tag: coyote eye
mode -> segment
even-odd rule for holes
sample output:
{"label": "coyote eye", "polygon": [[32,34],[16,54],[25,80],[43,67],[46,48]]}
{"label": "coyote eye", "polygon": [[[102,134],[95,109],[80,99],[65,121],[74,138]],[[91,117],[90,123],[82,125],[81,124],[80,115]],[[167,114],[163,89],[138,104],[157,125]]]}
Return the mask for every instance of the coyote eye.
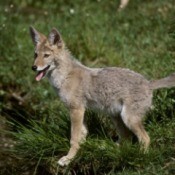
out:
{"label": "coyote eye", "polygon": [[47,58],[51,55],[49,54],[44,54],[44,57]]}
{"label": "coyote eye", "polygon": [[36,59],[38,55],[37,53],[34,53],[34,59]]}

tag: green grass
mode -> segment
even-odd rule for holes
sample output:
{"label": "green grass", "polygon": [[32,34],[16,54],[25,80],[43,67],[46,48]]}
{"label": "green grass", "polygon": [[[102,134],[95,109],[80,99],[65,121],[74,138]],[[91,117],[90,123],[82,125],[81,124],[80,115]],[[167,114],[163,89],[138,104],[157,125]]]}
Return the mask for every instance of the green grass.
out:
{"label": "green grass", "polygon": [[[47,175],[56,173],[61,174],[98,174],[138,175],[142,174],[147,175],[153,174],[168,175],[175,175],[175,97],[175,88],[155,91],[153,101],[154,109],[147,114],[147,118],[145,122],[145,126],[151,138],[151,145],[148,153],[144,154],[140,151],[138,144],[125,143],[121,148],[117,147],[114,142],[117,136],[111,122],[102,114],[87,111],[86,115],[89,131],[89,135],[86,142],[82,146],[77,156],[70,166],[63,168],[57,167],[56,162],[59,158],[67,152],[69,148],[70,130],[70,124],[68,111],[60,101],[50,86],[47,80],[44,80],[40,83],[35,82],[34,78],[35,74],[30,70],[33,63],[33,45],[27,28],[31,25],[47,35],[53,26],[59,29],[68,47],[75,57],[87,66],[94,67],[116,66],[129,68],[142,74],[149,79],[154,79],[162,77],[174,72],[175,62],[175,7],[174,0],[159,0],[155,1],[147,0],[143,1],[139,0],[131,1],[124,11],[117,12],[117,7],[120,1],[108,0],[97,1],[93,0],[82,1],[78,0],[70,1],[61,1],[48,0],[47,2],[30,0],[16,1],[7,0],[0,3],[0,113],[0,118],[5,118],[7,128],[0,128],[0,136],[7,138],[7,141],[12,140],[16,142],[14,147],[4,147],[0,145],[0,174],[4,175],[33,174],[45,174]],[[22,101],[15,97],[22,97]]]}

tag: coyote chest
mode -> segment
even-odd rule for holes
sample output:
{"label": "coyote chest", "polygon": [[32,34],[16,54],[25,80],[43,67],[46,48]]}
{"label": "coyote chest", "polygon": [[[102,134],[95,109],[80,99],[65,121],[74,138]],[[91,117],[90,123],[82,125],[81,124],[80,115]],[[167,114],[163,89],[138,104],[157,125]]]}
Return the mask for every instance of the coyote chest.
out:
{"label": "coyote chest", "polygon": [[59,97],[60,97],[61,101],[62,101],[66,104],[68,104],[68,103],[70,99],[70,95],[69,91],[67,91],[63,88],[62,87],[63,83],[65,79],[65,77],[57,71],[54,72],[53,70],[52,74],[48,75],[48,78],[51,85],[54,89]]}

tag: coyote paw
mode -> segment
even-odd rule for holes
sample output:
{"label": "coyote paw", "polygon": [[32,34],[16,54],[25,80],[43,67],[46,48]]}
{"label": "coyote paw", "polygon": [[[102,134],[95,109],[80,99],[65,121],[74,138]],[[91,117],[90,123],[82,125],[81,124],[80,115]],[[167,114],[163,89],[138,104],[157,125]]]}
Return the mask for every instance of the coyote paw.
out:
{"label": "coyote paw", "polygon": [[58,164],[63,167],[64,166],[66,166],[70,163],[71,159],[67,156],[63,156],[63,157],[59,159]]}

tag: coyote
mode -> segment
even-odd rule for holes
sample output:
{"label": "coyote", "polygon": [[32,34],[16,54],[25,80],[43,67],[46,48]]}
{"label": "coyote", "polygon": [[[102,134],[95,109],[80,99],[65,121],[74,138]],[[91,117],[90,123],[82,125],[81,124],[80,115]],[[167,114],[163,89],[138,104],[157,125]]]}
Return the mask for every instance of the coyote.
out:
{"label": "coyote", "polygon": [[54,27],[51,31],[48,37],[40,33],[34,28],[30,26],[30,32],[35,48],[34,58],[35,58],[32,69],[37,72],[36,81],[39,81],[45,77],[48,77],[50,83],[54,88],[56,92],[70,111],[71,127],[70,149],[67,155],[62,157],[57,163],[61,166],[68,165],[75,156],[80,147],[80,145],[85,139],[87,135],[87,129],[84,120],[85,109],[89,108],[93,108],[101,110],[110,114],[112,120],[116,128],[116,130],[119,136],[119,142],[121,142],[125,139],[130,139],[133,133],[137,137],[142,149],[146,151],[150,143],[150,139],[142,123],[145,112],[151,107],[153,90],[161,88],[166,88],[175,86],[175,73],[165,78],[159,79],[160,80],[149,81],[139,74],[129,69],[115,67],[99,68],[90,68],[83,65],[75,59],[66,47],[64,42],[59,32]]}

